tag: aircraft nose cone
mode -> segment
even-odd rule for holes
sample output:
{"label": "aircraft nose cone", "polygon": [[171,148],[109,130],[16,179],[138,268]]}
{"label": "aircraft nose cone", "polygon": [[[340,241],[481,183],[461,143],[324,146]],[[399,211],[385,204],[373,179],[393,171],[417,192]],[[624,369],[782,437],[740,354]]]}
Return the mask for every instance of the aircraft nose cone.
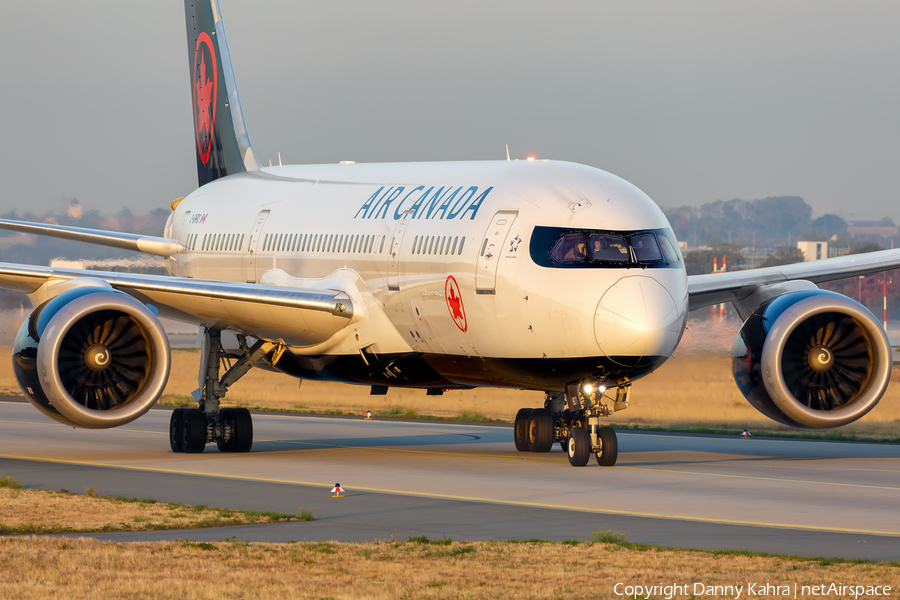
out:
{"label": "aircraft nose cone", "polygon": [[683,316],[668,290],[653,278],[642,276],[628,276],[622,278],[606,291],[596,309],[594,327],[596,340],[602,352],[608,356],[667,356],[673,351],[678,340]]}

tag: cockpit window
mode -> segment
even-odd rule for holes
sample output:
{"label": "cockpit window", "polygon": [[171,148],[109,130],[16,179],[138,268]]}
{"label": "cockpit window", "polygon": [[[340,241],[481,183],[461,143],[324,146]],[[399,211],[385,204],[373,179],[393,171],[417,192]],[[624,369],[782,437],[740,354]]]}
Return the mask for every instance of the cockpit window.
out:
{"label": "cockpit window", "polygon": [[683,263],[673,232],[669,228],[634,231],[609,231],[536,226],[531,236],[530,247],[531,258],[537,265],[553,268],[681,268]]}
{"label": "cockpit window", "polygon": [[623,236],[608,234],[601,234],[595,233],[590,235],[590,241],[589,246],[592,260],[597,261],[613,261],[618,262],[630,260],[627,241]]}
{"label": "cockpit window", "polygon": [[635,255],[636,261],[656,261],[661,259],[661,253],[655,237],[652,233],[634,235],[630,239]]}
{"label": "cockpit window", "polygon": [[583,234],[579,233],[570,233],[562,236],[553,248],[550,254],[552,260],[562,263],[573,262],[581,262],[585,257],[585,239]]}
{"label": "cockpit window", "polygon": [[666,260],[675,263],[679,262],[679,255],[666,235],[659,235],[659,240],[663,255]]}

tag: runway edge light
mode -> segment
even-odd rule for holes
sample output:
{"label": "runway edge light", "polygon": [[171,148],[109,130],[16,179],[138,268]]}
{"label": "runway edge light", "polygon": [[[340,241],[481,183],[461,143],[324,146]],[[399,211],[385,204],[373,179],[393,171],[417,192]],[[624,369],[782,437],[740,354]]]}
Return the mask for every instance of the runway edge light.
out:
{"label": "runway edge light", "polygon": [[340,494],[344,493],[344,489],[341,487],[339,483],[336,483],[334,487],[331,491],[333,495],[332,497],[336,498],[340,498],[345,497]]}

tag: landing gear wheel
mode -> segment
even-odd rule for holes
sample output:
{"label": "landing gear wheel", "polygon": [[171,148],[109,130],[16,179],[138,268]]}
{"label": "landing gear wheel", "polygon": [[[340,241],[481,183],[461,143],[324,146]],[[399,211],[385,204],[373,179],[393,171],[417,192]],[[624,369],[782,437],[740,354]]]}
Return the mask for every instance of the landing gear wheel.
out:
{"label": "landing gear wheel", "polygon": [[516,450],[520,452],[527,452],[529,449],[529,443],[527,433],[528,421],[534,409],[522,408],[518,412],[515,418],[514,431],[514,439]]}
{"label": "landing gear wheel", "polygon": [[551,450],[555,437],[553,418],[549,411],[545,409],[538,409],[533,410],[527,421],[527,438],[531,452],[548,452]]}
{"label": "landing gear wheel", "polygon": [[[229,424],[229,421],[233,421],[232,410],[231,408],[222,408],[219,412],[220,421],[224,424]],[[221,440],[217,442],[217,447],[220,452],[231,452],[234,437],[232,434],[232,439],[227,442]]]}
{"label": "landing gear wheel", "polygon": [[188,453],[202,453],[205,449],[207,437],[207,425],[205,413],[199,409],[187,409],[183,414],[181,433],[183,452]]}
{"label": "landing gear wheel", "polygon": [[172,413],[170,419],[169,431],[170,435],[170,447],[173,452],[179,453],[184,452],[182,440],[182,428],[184,408],[176,408]]}
{"label": "landing gear wheel", "polygon": [[231,425],[232,429],[232,433],[230,441],[226,442],[218,442],[218,449],[222,452],[249,452],[252,446],[253,436],[252,417],[248,410],[243,408],[220,409],[220,418]]}
{"label": "landing gear wheel", "polygon": [[610,427],[600,427],[598,434],[598,440],[600,445],[600,449],[596,454],[596,460],[600,466],[614,466],[617,460],[618,447],[617,446],[617,436],[615,430]]}
{"label": "landing gear wheel", "polygon": [[576,426],[571,428],[567,441],[567,452],[569,461],[572,466],[581,467],[586,465],[589,460],[592,448],[590,436],[584,428]]}

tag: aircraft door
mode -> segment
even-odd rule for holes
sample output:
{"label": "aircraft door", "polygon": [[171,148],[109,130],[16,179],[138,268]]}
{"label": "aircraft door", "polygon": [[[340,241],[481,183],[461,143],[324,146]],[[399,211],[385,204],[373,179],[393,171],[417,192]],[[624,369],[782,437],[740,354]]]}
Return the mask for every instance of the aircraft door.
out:
{"label": "aircraft door", "polygon": [[517,215],[517,211],[500,211],[494,215],[484,235],[476,262],[476,294],[494,294],[495,290],[499,261],[507,237]]}
{"label": "aircraft door", "polygon": [[413,213],[411,210],[406,210],[402,215],[401,219],[397,224],[393,233],[391,243],[388,259],[388,291],[399,291],[400,287],[400,273],[401,247],[404,234]]}
{"label": "aircraft door", "polygon": [[270,213],[270,210],[262,210],[259,214],[257,219],[251,230],[247,256],[246,271],[246,281],[249,283],[255,283],[261,274],[257,274],[258,260],[257,256],[259,243],[265,223]]}

